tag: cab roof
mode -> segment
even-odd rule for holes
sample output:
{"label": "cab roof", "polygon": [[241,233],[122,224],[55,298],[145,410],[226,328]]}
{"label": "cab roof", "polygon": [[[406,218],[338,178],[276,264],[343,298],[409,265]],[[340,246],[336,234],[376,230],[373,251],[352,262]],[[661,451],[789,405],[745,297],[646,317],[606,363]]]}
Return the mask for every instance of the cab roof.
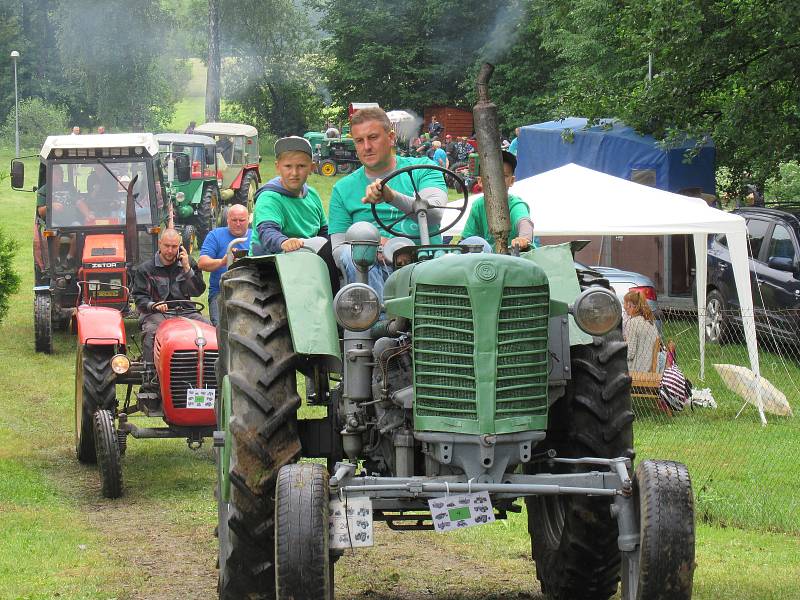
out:
{"label": "cab roof", "polygon": [[256,128],[250,125],[230,123],[209,122],[194,128],[195,133],[210,135],[227,135],[253,137],[257,136],[258,132]]}
{"label": "cab roof", "polygon": [[45,141],[40,153],[40,158],[47,159],[54,150],[85,149],[122,148],[141,147],[148,156],[157,156],[159,149],[158,143],[153,133],[120,133],[118,134],[103,134],[69,135],[48,136]]}
{"label": "cab roof", "polygon": [[161,134],[156,134],[156,140],[160,143],[192,145],[215,145],[216,141],[211,137],[204,135],[185,134],[175,133],[163,133]]}

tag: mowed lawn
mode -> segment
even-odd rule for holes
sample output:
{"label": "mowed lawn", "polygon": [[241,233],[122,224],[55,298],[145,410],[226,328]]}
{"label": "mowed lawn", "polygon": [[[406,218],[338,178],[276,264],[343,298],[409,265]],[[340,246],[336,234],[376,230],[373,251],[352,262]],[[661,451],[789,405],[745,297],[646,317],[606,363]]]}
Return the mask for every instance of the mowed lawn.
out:
{"label": "mowed lawn", "polygon": [[[73,454],[74,417],[73,413],[75,340],[69,333],[57,333],[54,355],[38,355],[33,350],[31,241],[34,194],[10,191],[6,180],[0,193],[3,211],[0,228],[20,243],[15,265],[23,281],[0,331],[0,598],[29,600],[213,597],[216,515],[213,456],[208,446],[192,452],[182,440],[131,440],[124,463],[125,495],[115,502],[101,499],[96,469],[78,465]],[[800,539],[795,535],[698,523],[696,599],[766,599],[798,597],[797,583],[800,579]],[[338,598],[405,598],[398,582],[415,597],[477,598],[478,590],[491,589],[491,582],[475,583],[467,573],[455,574],[457,589],[429,595],[424,592],[440,574],[421,562],[408,571],[399,569],[393,550],[398,534],[385,534],[374,549],[343,558],[337,565]],[[445,565],[449,556],[477,565],[520,565],[519,579],[527,581],[534,576],[524,513],[505,522],[448,535],[410,534],[416,547],[437,552]],[[683,415],[666,425],[659,418],[643,419],[637,432],[640,454],[670,458],[669,449],[700,464],[704,457],[692,458],[688,450],[713,431],[712,425],[694,431],[690,415]],[[759,485],[776,485],[786,498],[797,493],[783,475],[771,482],[741,481],[737,469],[719,468],[714,476],[714,485],[755,492]],[[783,432],[780,426],[763,430],[749,416],[737,432],[720,436],[707,451],[709,455],[730,450],[724,441],[745,437],[754,449],[768,438],[758,432]],[[327,202],[333,180],[313,176],[311,182]],[[272,174],[272,159],[266,155],[262,164],[265,179]],[[180,596],[194,579],[202,593]],[[162,589],[165,594],[139,595],[140,589]],[[796,431],[788,429],[779,436],[796,439]],[[0,153],[1,164],[8,164],[10,152]],[[769,530],[770,523],[755,522],[750,525]],[[796,460],[796,451],[782,460]],[[712,523],[722,521],[709,512]],[[697,504],[704,515],[706,503]]]}

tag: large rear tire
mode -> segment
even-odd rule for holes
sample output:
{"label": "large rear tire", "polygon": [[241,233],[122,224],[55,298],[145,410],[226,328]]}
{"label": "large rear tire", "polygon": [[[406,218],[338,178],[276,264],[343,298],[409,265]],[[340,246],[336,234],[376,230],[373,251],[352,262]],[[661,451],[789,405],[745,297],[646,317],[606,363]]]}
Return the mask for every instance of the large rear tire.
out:
{"label": "large rear tire", "polygon": [[204,190],[201,202],[197,209],[197,214],[195,218],[195,224],[199,246],[202,246],[206,236],[213,228],[219,213],[219,200],[218,193],[214,185],[207,185]]}
{"label": "large rear tire", "polygon": [[116,403],[116,393],[114,375],[110,363],[113,353],[113,347],[95,347],[79,345],[76,355],[75,420],[75,449],[77,459],[83,463],[94,464],[97,460],[94,433],[94,413],[99,408],[113,410]]}
{"label": "large rear tire", "polygon": [[36,352],[52,354],[53,350],[53,333],[52,300],[49,292],[36,292],[34,298],[34,320],[35,348]]}
{"label": "large rear tire", "polygon": [[301,402],[296,389],[296,358],[289,330],[285,303],[276,269],[271,265],[247,265],[228,270],[221,282],[219,342],[220,348],[217,375],[219,382],[227,376],[230,386],[230,419],[227,426],[230,432],[230,501],[220,498],[219,522],[220,548],[219,597],[224,600],[251,597],[275,598],[275,489],[279,470],[285,465],[296,461],[301,451],[296,415]]}
{"label": "large rear tire", "polygon": [[117,498],[121,496],[123,483],[122,476],[122,466],[118,443],[117,433],[114,424],[114,418],[111,410],[99,409],[94,413],[94,427],[95,445],[97,452],[97,459],[101,480],[103,496],[107,498]]}
{"label": "large rear tire", "polygon": [[[617,544],[618,526],[610,511],[611,502],[608,498],[576,496],[540,496],[527,498],[528,524],[532,542],[532,553],[543,592],[555,600],[578,598],[589,600],[606,600],[616,593],[620,575],[620,551]],[[627,369],[627,350],[619,332],[615,331],[602,338],[595,338],[592,344],[571,347],[572,379],[568,386],[566,396],[558,400],[550,409],[547,437],[540,450],[555,450],[557,456],[569,458],[588,457],[633,457],[633,413],[631,409],[630,380]],[[555,464],[555,472],[589,471],[591,467]]]}
{"label": "large rear tire", "polygon": [[695,565],[695,527],[693,495],[689,473],[685,465],[669,461],[647,460],[637,466],[634,482],[634,496],[640,524],[640,544],[638,554],[638,569],[630,569],[623,558],[623,574],[622,597],[634,600],[690,600],[692,596],[693,576]]}
{"label": "large rear tire", "polygon": [[333,563],[330,559],[329,548],[329,479],[327,470],[321,464],[311,463],[285,465],[279,472],[275,503],[276,587],[278,600],[333,600]]}
{"label": "large rear tire", "polygon": [[245,205],[248,209],[248,213],[252,215],[255,207],[255,199],[258,186],[258,176],[256,171],[250,170],[245,173],[242,177],[240,188],[236,191],[236,203]]}

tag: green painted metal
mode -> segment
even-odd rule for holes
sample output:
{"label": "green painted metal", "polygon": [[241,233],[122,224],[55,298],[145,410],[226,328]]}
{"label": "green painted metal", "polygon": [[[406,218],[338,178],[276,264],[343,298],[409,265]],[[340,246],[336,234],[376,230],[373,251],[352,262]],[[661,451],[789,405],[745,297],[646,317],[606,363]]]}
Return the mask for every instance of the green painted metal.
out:
{"label": "green painted metal", "polygon": [[222,386],[222,395],[218,409],[218,430],[224,432],[224,444],[220,450],[219,459],[219,474],[221,482],[221,489],[222,501],[226,502],[230,501],[230,480],[229,476],[231,452],[231,435],[229,427],[231,412],[231,387],[228,375],[223,377]]}
{"label": "green painted metal", "polygon": [[[522,254],[521,258],[532,261],[545,272],[550,284],[550,299],[568,305],[572,304],[580,293],[580,288],[569,243],[554,245],[547,245],[534,249]],[[573,318],[570,314],[569,321],[570,345],[584,345],[592,342],[592,336],[582,331],[576,324]]]}
{"label": "green painted metal", "polygon": [[242,258],[239,264],[250,264],[264,262],[270,262],[276,265],[285,299],[288,319],[295,353],[325,358],[329,368],[338,371],[341,367],[341,361],[338,331],[333,309],[333,301],[328,270],[323,260],[312,252],[303,250],[289,253]]}
{"label": "green painted metal", "polygon": [[[414,408],[415,428],[420,431],[438,431],[474,434],[508,433],[547,428],[547,337],[550,306],[547,276],[537,265],[508,256],[485,254],[468,254],[432,260],[401,269],[388,287],[391,298],[386,303],[387,313],[407,316],[412,312],[415,398]],[[410,288],[414,291],[410,297],[399,298],[395,296]]]}

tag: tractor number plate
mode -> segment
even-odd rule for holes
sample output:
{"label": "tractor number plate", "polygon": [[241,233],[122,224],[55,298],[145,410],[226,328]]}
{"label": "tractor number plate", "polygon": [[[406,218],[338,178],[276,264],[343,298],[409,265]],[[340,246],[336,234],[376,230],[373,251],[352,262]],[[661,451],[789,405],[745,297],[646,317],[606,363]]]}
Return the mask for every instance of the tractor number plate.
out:
{"label": "tractor number plate", "polygon": [[329,544],[331,548],[338,549],[366,547],[373,546],[374,542],[373,535],[373,521],[372,504],[370,498],[349,498],[345,501],[337,500],[331,501],[329,507]]}
{"label": "tractor number plate", "polygon": [[435,530],[440,533],[488,523],[495,521],[491,500],[487,491],[478,493],[448,495],[444,497],[429,499],[429,505]]}
{"label": "tractor number plate", "polygon": [[187,396],[186,409],[214,409],[215,405],[215,389],[209,389],[189,388],[187,391]]}

